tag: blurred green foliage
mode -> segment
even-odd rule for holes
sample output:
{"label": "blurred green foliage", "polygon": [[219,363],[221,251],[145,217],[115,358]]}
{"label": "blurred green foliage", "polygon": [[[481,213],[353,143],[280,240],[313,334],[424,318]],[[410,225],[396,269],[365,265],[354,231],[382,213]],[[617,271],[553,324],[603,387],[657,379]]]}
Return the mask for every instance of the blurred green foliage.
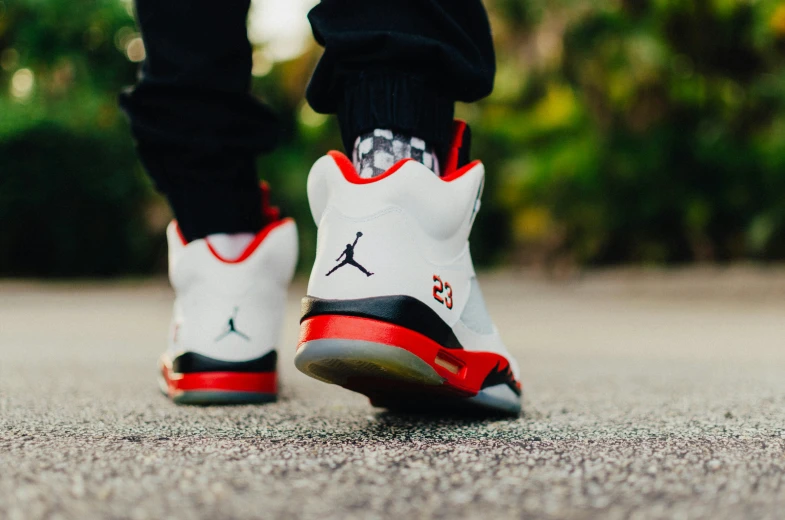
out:
{"label": "blurred green foliage", "polygon": [[160,265],[161,240],[160,227],[152,226],[152,189],[137,165],[127,126],[115,105],[119,87],[134,82],[136,66],[120,52],[137,33],[127,8],[117,0],[73,0],[69,2],[38,0],[0,0],[0,274],[32,276],[110,275],[147,272]]}
{"label": "blurred green foliage", "polygon": [[619,2],[519,1],[495,1],[500,72],[496,92],[477,112],[477,130],[486,161],[499,176],[493,197],[511,215],[511,235],[517,257],[524,261],[577,264],[589,263],[722,261],[745,258],[782,259],[785,228],[784,176],[785,156],[785,6],[782,2],[719,0],[627,0]]}
{"label": "blurred green foliage", "polygon": [[[458,114],[473,126],[475,155],[485,161],[488,177],[485,198],[472,239],[475,258],[482,264],[506,262],[552,266],[622,263],[663,263],[749,259],[779,260],[785,257],[785,2],[770,0],[619,0],[607,3],[582,0],[495,0],[487,2],[497,43],[498,70],[495,94],[478,104],[458,106]],[[116,92],[133,82],[143,51],[128,2],[121,0],[0,0],[0,275],[110,275],[161,270],[164,251],[162,233],[169,214],[136,162],[126,124],[116,105]],[[276,201],[300,223],[304,268],[312,257],[315,232],[305,200],[305,177],[311,163],[329,148],[341,147],[335,120],[313,113],[303,102],[303,91],[320,52],[314,45],[303,57],[271,65],[263,47],[254,54],[255,92],[278,111],[285,129],[282,147],[259,161],[260,176],[271,182]]]}

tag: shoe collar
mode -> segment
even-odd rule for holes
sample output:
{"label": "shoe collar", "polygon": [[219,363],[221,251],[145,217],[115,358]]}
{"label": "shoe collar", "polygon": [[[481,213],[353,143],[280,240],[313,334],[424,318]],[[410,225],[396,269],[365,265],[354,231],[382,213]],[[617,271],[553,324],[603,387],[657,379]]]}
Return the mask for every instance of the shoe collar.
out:
{"label": "shoe collar", "polygon": [[[461,120],[454,121],[453,140],[446,156],[446,161],[442,173],[438,178],[445,182],[450,182],[459,178],[479,164],[479,160],[468,162],[470,139],[470,134],[468,124]],[[369,184],[378,182],[392,175],[408,162],[415,160],[407,157],[397,162],[390,168],[380,175],[369,178],[364,178],[359,175],[350,159],[342,152],[334,150],[327,153],[333,158],[346,180],[354,184]]]}
{"label": "shoe collar", "polygon": [[[217,252],[207,238],[203,239],[208,249],[214,257],[222,262],[230,264],[237,264],[246,260],[257,250],[260,245],[270,233],[282,225],[294,221],[290,218],[282,218],[278,207],[270,205],[270,188],[267,182],[263,181],[260,184],[262,200],[262,211],[264,220],[266,224],[256,235],[243,252],[237,258],[225,258]],[[182,245],[186,247],[189,243],[184,236],[178,224],[177,220],[173,220],[173,224]]]}

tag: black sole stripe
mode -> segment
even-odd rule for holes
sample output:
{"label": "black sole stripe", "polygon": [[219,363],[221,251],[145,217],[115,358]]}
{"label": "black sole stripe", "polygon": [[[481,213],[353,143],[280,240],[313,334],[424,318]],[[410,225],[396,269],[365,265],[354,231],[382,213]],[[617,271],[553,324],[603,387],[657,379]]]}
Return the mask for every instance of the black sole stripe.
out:
{"label": "black sole stripe", "polygon": [[508,365],[505,370],[501,370],[498,363],[485,378],[481,387],[483,389],[501,384],[508,386],[516,395],[521,396],[522,392],[516,383],[511,367]]}
{"label": "black sole stripe", "polygon": [[451,327],[440,318],[438,314],[427,305],[413,297],[401,295],[346,300],[321,299],[307,296],[302,300],[302,315],[301,322],[309,318],[324,315],[336,315],[360,317],[373,319],[393,324],[409,329],[429,338],[445,348],[452,349],[463,349]]}
{"label": "black sole stripe", "polygon": [[186,352],[175,357],[172,361],[172,371],[178,374],[212,372],[228,372],[251,373],[275,372],[277,363],[277,351],[272,351],[264,356],[251,360],[235,362],[216,359],[193,352]]}

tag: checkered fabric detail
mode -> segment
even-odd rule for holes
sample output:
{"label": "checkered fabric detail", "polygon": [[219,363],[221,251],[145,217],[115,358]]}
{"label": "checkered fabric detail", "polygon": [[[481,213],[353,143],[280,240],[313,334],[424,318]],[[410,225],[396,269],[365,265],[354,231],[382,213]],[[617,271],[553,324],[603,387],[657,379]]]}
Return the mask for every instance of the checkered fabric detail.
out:
{"label": "checkered fabric detail", "polygon": [[364,178],[371,178],[382,174],[400,160],[406,158],[411,158],[421,163],[439,175],[439,164],[434,148],[421,139],[396,133],[389,130],[377,129],[372,132],[360,136],[356,139],[353,151],[353,163],[360,176]]}

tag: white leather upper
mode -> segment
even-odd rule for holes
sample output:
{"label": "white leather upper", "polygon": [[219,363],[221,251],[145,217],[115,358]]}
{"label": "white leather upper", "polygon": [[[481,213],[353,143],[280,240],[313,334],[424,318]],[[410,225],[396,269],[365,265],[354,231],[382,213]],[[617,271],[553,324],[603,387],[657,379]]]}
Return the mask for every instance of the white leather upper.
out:
{"label": "white leather upper", "polygon": [[[466,349],[498,352],[510,358],[489,318],[487,330],[475,330],[460,319],[471,296],[475,274],[469,250],[468,238],[477,210],[484,180],[484,167],[478,163],[458,178],[446,181],[436,176],[423,165],[410,160],[392,174],[371,182],[352,182],[345,177],[333,157],[328,155],[318,160],[311,170],[308,181],[308,193],[312,214],[318,228],[317,253],[308,288],[309,296],[328,299],[351,299],[390,295],[410,295],[429,306],[452,328]],[[355,261],[374,274],[369,277],[353,265],[343,265],[329,276],[325,275],[340,263],[338,259],[347,246],[353,244],[358,232],[362,233],[353,250]],[[451,308],[446,304],[447,288],[438,294],[442,302],[434,296],[434,286],[449,284],[452,298]],[[484,305],[470,307],[469,312],[485,312]],[[515,362],[511,358],[514,374],[519,374]]]}
{"label": "white leather upper", "polygon": [[[259,246],[243,262],[229,263],[218,258],[211,252],[206,240],[202,239],[183,245],[174,222],[167,229],[169,248],[169,270],[170,280],[176,294],[169,346],[169,351],[172,356],[188,351],[227,361],[241,361],[257,358],[277,347],[288,286],[293,275],[297,259],[297,230],[293,221],[287,220],[273,228]],[[230,317],[238,333],[227,333]]]}
{"label": "white leather upper", "polygon": [[[469,294],[470,281],[474,274],[467,240],[471,227],[472,214],[483,179],[483,167],[479,165],[455,181],[446,182],[435,176],[420,163],[409,161],[392,175],[371,183],[357,184],[347,181],[332,157],[326,156],[315,163],[308,180],[308,191],[313,216],[319,228],[316,259],[308,290],[309,295],[321,298],[348,299],[388,295],[410,295],[429,305],[447,324],[454,325],[459,318]],[[336,260],[347,245],[353,243],[357,232],[363,233],[355,248],[354,259],[375,275],[368,277],[352,265],[343,266],[328,277],[326,273],[338,264]],[[435,275],[451,287],[452,309],[437,301],[433,295]]]}
{"label": "white leather upper", "polygon": [[408,161],[392,175],[371,183],[356,184],[348,182],[330,155],[319,158],[312,168],[308,180],[308,195],[314,220],[318,226],[328,208],[339,208],[347,218],[367,219],[371,215],[389,208],[398,208],[415,220],[427,239],[422,245],[428,258],[437,263],[449,263],[465,250],[484,180],[484,166],[479,163],[457,179],[447,182],[436,176],[423,165],[415,161]]}

